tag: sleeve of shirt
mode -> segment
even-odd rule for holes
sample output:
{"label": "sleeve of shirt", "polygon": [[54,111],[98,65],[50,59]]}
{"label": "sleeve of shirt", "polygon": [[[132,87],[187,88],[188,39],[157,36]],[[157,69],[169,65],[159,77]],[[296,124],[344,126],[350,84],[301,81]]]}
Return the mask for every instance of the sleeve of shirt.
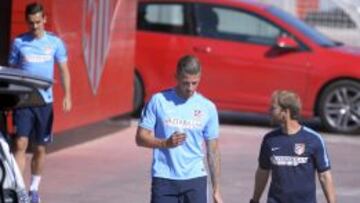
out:
{"label": "sleeve of shirt", "polygon": [[208,120],[205,126],[203,133],[205,140],[209,140],[213,139],[218,138],[219,134],[219,124],[218,113],[216,108],[215,105],[211,105],[208,112]]}
{"label": "sleeve of shirt", "polygon": [[330,169],[330,162],[326,148],[324,140],[319,136],[316,142],[315,149],[314,158],[315,156],[315,164],[318,172],[323,172],[329,169]]}
{"label": "sleeve of shirt", "polygon": [[261,145],[260,152],[258,160],[260,168],[267,170],[269,170],[271,167],[270,155],[270,151],[265,138],[262,142]]}
{"label": "sleeve of shirt", "polygon": [[16,39],[15,39],[12,44],[10,50],[8,61],[9,66],[15,67],[19,65],[20,61],[20,52],[18,47],[18,43]]}
{"label": "sleeve of shirt", "polygon": [[156,99],[154,95],[144,107],[143,107],[140,120],[139,122],[139,126],[146,129],[153,131],[154,131],[156,122],[156,110],[157,112],[156,103]]}
{"label": "sleeve of shirt", "polygon": [[68,57],[67,55],[67,51],[65,45],[61,39],[59,37],[56,42],[57,42],[56,47],[55,55],[55,59],[57,63],[62,63],[67,62]]}

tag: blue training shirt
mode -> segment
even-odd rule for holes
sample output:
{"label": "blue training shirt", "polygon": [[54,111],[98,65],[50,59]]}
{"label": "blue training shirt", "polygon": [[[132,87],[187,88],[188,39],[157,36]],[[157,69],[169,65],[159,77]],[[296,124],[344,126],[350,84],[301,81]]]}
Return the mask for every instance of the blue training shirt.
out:
{"label": "blue training shirt", "polygon": [[209,140],[218,138],[219,130],[218,114],[215,105],[210,101],[201,95],[196,93],[186,100],[177,95],[175,89],[170,89],[154,95],[144,108],[140,119],[139,126],[154,132],[155,137],[161,139],[168,139],[176,130],[186,132],[186,141],[181,145],[174,148],[155,148],[153,152],[152,176],[156,177],[179,180],[189,179],[199,177],[206,176],[207,174],[204,164],[204,140]]}
{"label": "blue training shirt", "polygon": [[[30,33],[25,33],[17,37],[14,41],[12,45],[8,62],[11,66],[25,70],[32,74],[40,76],[53,80],[54,74],[54,62],[63,63],[67,61],[67,52],[65,48],[64,44],[60,38],[51,33],[45,32],[41,38],[36,38]],[[50,103],[53,101],[53,97],[52,88],[45,89],[47,90],[41,89],[39,90],[44,99],[46,103]]]}
{"label": "blue training shirt", "polygon": [[272,177],[268,197],[268,203],[285,203],[289,202],[294,203],[316,203],[316,192],[315,171],[322,172],[330,169],[330,162],[324,141],[319,134],[307,127],[303,126],[297,134],[293,135],[285,135],[280,128],[268,133],[264,138],[261,147],[259,159],[259,165],[261,169],[271,170]]}

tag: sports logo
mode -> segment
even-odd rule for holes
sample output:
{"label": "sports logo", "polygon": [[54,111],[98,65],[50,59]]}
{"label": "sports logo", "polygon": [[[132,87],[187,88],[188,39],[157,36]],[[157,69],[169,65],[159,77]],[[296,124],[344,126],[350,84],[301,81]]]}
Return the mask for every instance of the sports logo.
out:
{"label": "sports logo", "polygon": [[98,89],[101,78],[107,57],[109,49],[111,36],[113,28],[113,23],[116,10],[119,6],[119,0],[84,0],[84,7],[82,23],[82,44],[84,59],[87,69],[89,79],[93,93],[96,94]]}
{"label": "sports logo", "polygon": [[302,155],[305,151],[305,144],[303,143],[296,143],[294,147],[294,151],[296,155]]}
{"label": "sports logo", "polygon": [[201,110],[194,110],[194,114],[193,115],[195,120],[200,120],[201,119],[203,115],[201,114],[203,114]]}
{"label": "sports logo", "polygon": [[51,54],[52,50],[53,49],[49,46],[50,47],[44,47],[43,49],[45,54]]}

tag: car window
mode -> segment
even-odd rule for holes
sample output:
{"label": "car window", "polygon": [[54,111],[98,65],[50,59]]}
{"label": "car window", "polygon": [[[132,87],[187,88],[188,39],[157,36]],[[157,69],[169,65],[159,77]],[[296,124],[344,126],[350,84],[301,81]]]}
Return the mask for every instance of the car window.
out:
{"label": "car window", "polygon": [[198,4],[196,7],[196,20],[198,28],[197,29],[199,34],[203,36],[208,37],[217,38],[227,40],[244,41],[254,43],[272,45],[276,42],[276,39],[280,34],[282,32],[280,28],[258,16],[240,10],[232,9],[234,8],[219,7],[211,5],[203,4]]}
{"label": "car window", "polygon": [[146,4],[140,4],[138,10],[138,30],[154,31],[170,33],[184,33],[186,32],[184,12],[184,4],[170,3],[163,4],[159,3],[153,4],[150,3]]}

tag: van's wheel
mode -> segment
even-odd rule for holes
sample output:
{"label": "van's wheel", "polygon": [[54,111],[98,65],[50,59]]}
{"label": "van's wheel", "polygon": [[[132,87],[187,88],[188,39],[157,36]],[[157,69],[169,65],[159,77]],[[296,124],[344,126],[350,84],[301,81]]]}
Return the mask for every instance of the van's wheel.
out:
{"label": "van's wheel", "polygon": [[326,129],[333,132],[337,132],[349,134],[360,133],[360,84],[358,81],[348,80],[342,80],[333,83],[326,87],[320,97],[318,108],[322,124],[326,127]]}
{"label": "van's wheel", "polygon": [[144,90],[142,82],[140,78],[136,73],[135,75],[134,82],[134,86],[133,103],[133,114],[135,115],[139,115],[141,111],[142,105],[143,107],[144,94]]}

